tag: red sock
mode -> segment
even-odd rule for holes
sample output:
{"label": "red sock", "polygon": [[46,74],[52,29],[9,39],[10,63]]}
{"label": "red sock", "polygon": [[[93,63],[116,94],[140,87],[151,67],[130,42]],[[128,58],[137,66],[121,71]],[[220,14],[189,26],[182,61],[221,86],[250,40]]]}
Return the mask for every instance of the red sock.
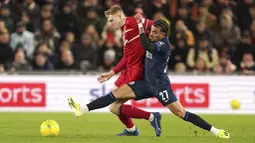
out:
{"label": "red sock", "polygon": [[126,127],[127,128],[131,128],[135,125],[134,124],[131,118],[124,115],[120,115],[118,116],[120,120]]}
{"label": "red sock", "polygon": [[121,108],[120,109],[120,115],[124,115],[124,116],[133,118],[144,119],[148,120],[150,116],[151,113],[140,109],[132,105],[128,105],[122,104]]}

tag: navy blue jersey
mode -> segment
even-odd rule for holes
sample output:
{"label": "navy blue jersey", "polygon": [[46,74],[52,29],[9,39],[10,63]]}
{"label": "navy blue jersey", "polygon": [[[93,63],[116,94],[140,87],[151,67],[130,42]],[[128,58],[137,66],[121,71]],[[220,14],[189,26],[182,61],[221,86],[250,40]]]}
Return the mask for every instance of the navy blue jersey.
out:
{"label": "navy blue jersey", "polygon": [[146,50],[145,63],[145,80],[152,84],[158,84],[159,82],[165,84],[170,84],[170,82],[167,74],[168,68],[168,64],[170,57],[171,54],[170,45],[169,39],[167,37],[159,41],[154,43],[157,50],[153,51]]}

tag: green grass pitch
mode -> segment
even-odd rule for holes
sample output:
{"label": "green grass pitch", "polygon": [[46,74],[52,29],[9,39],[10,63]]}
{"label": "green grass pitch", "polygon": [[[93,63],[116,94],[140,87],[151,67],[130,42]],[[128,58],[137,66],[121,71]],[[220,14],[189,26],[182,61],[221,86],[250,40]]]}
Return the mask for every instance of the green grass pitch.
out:
{"label": "green grass pitch", "polygon": [[[255,115],[200,115],[205,119],[211,123],[216,127],[222,128],[231,133],[231,140],[217,139],[210,133],[202,130],[189,123],[187,123],[176,117],[170,114],[163,114],[162,123],[162,137],[155,137],[154,131],[149,125],[148,121],[142,120],[135,120],[135,122],[140,131],[140,135],[137,137],[116,137],[115,134],[120,132],[124,127],[113,114],[90,113],[77,119],[73,117],[71,113],[0,113],[0,142],[3,143],[158,143],[231,143],[255,143]],[[60,135],[56,137],[41,137],[39,128],[42,122],[48,119],[52,119],[57,121],[60,126]]]}

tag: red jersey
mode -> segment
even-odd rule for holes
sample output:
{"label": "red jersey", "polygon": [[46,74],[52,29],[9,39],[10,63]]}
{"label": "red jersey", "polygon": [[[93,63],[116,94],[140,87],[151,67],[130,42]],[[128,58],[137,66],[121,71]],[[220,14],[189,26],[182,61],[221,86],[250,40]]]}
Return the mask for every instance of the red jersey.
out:
{"label": "red jersey", "polygon": [[[127,69],[132,67],[143,68],[144,62],[144,57],[145,51],[141,44],[139,36],[141,36],[139,34],[138,25],[135,18],[133,17],[128,17],[125,19],[125,23],[123,27],[121,28],[122,32],[122,37],[124,45],[124,56],[115,68],[113,68],[113,71],[116,73],[120,72],[122,69],[127,68]],[[147,33],[149,32],[153,23],[154,22],[146,19],[143,20],[143,25]]]}

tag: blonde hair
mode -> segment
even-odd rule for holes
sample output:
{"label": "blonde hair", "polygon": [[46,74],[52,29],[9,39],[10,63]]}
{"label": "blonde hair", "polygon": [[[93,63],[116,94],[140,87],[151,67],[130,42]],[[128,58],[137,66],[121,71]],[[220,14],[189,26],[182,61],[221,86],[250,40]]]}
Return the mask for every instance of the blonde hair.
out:
{"label": "blonde hair", "polygon": [[117,5],[112,6],[110,9],[109,8],[106,12],[105,10],[105,16],[108,17],[109,15],[113,15],[119,13],[123,13],[123,9],[119,6]]}

